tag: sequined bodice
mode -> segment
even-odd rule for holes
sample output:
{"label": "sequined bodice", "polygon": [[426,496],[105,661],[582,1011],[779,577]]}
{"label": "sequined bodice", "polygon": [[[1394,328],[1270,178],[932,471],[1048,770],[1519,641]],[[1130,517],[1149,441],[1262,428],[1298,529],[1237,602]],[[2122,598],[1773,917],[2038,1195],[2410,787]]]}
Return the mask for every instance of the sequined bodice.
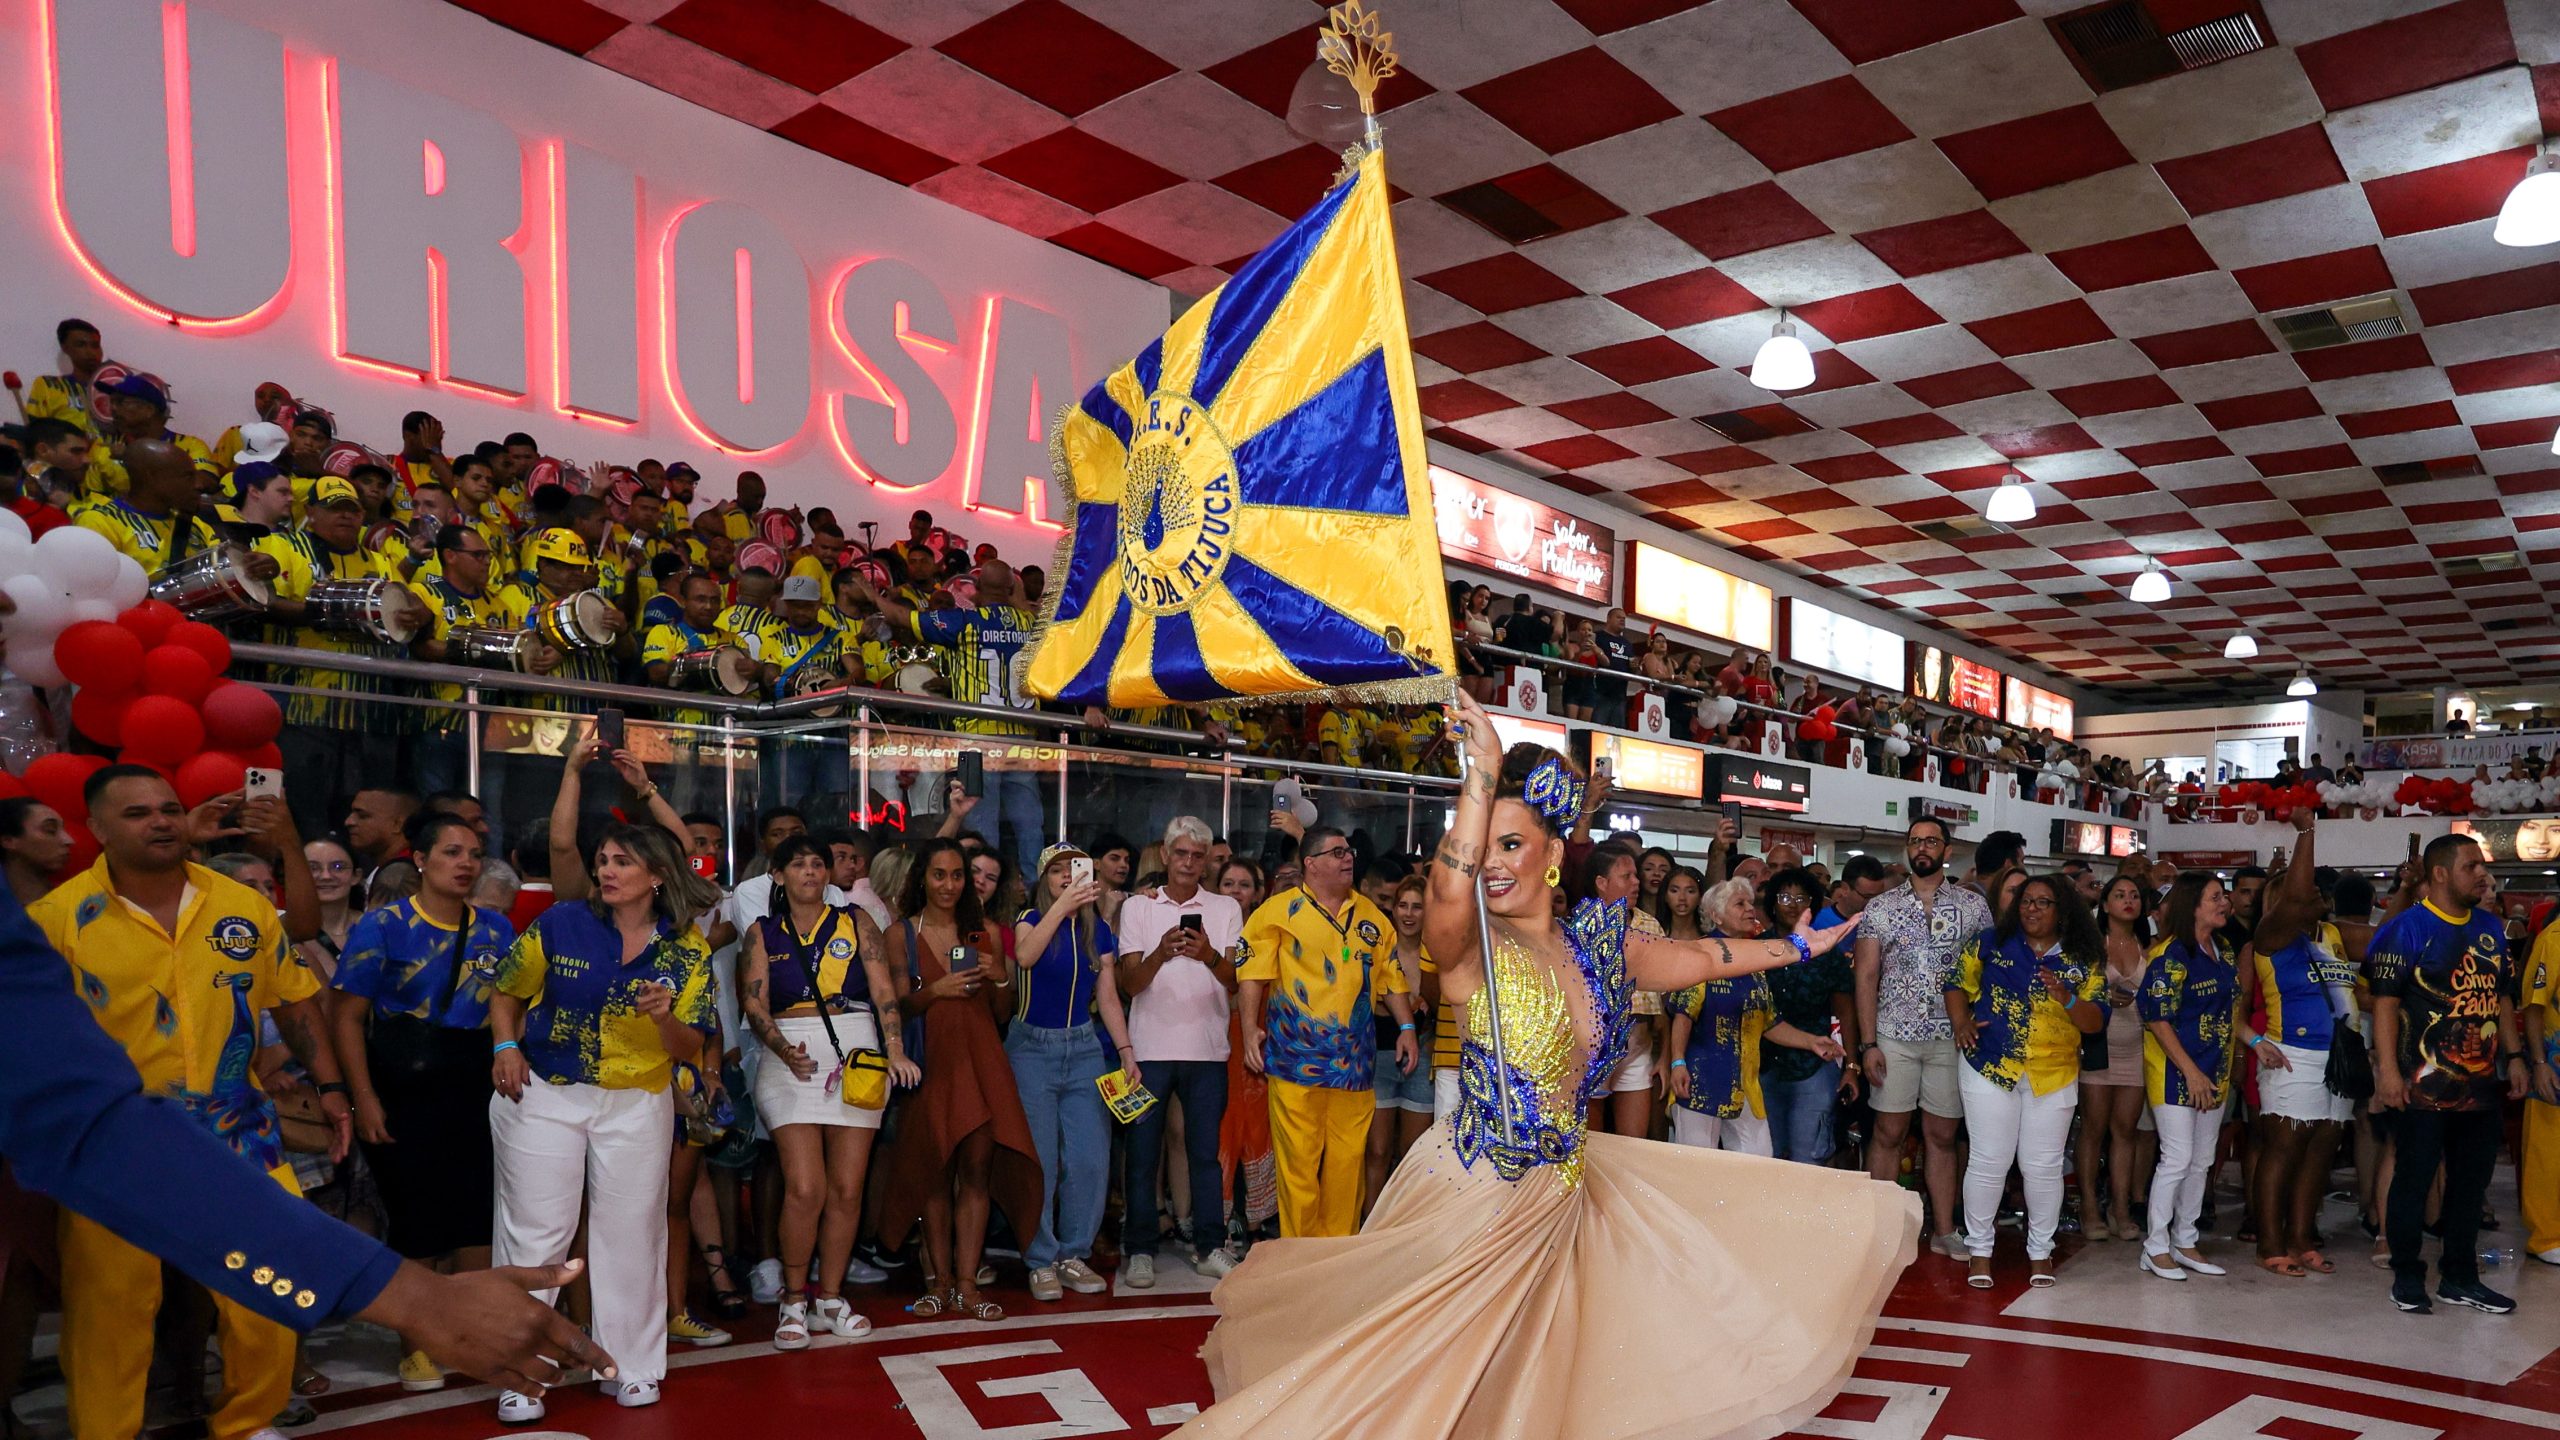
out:
{"label": "sequined bodice", "polygon": [[[1568,1188],[1580,1181],[1587,1107],[1623,1056],[1632,1015],[1623,946],[1629,905],[1621,903],[1587,906],[1562,928],[1588,998],[1593,1036],[1587,1052],[1576,1031],[1575,1006],[1556,974],[1508,932],[1498,932],[1486,986],[1468,1001],[1460,1069],[1463,1096],[1456,1115],[1456,1153],[1467,1166],[1486,1158],[1504,1179],[1516,1181],[1537,1167],[1554,1166]],[[1505,1144],[1492,1050],[1491,1008],[1486,991],[1498,985],[1505,1067],[1514,1118],[1514,1141]]]}

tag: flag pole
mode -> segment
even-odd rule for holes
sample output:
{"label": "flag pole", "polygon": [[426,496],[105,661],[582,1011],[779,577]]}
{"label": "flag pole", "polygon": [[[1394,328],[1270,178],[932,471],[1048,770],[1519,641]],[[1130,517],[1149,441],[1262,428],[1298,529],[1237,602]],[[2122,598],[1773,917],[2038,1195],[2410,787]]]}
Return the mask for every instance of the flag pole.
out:
{"label": "flag pole", "polygon": [[[1508,1071],[1488,899],[1481,870],[1470,882],[1477,918],[1477,943],[1484,976],[1482,993],[1486,1004],[1489,1054],[1503,1146],[1516,1149],[1517,1143],[1513,1093],[1508,1083]],[[1469,776],[1477,766],[1467,745],[1460,745],[1462,796]]]}
{"label": "flag pole", "polygon": [[[1362,0],[1347,0],[1328,9],[1325,26],[1318,35],[1318,61],[1343,78],[1356,95],[1364,120],[1360,149],[1374,151],[1382,147],[1382,134],[1376,117],[1375,92],[1382,81],[1396,73],[1398,64],[1392,36]],[[1502,1144],[1507,1149],[1518,1148],[1515,1096],[1510,1088],[1488,900],[1480,868],[1471,881],[1477,924],[1477,945],[1484,976],[1483,993],[1488,1023],[1488,1046]],[[1465,745],[1460,746],[1462,786],[1476,766]],[[1449,704],[1454,704],[1456,687],[1452,678]]]}

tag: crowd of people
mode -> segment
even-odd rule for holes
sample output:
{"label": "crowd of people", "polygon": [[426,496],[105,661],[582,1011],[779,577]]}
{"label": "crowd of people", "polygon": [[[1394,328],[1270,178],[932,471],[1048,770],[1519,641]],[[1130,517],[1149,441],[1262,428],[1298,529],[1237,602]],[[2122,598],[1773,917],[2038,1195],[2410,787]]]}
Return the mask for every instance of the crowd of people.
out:
{"label": "crowd of people", "polygon": [[[861,686],[900,723],[999,738],[1035,733],[1025,720],[896,710],[899,692],[1031,712],[1019,665],[1049,586],[1042,564],[1012,562],[917,510],[899,539],[821,509],[772,507],[761,474],[741,470],[732,496],[714,501],[690,463],[579,464],[551,457],[524,431],[462,444],[428,411],[405,415],[396,443],[377,449],[343,431],[331,410],[274,382],[257,385],[244,412],[179,400],[151,371],[112,358],[96,325],[68,318],[56,327],[60,364],[24,392],[21,425],[0,428],[0,501],[38,533],[70,523],[97,531],[155,576],[178,566],[227,577],[248,601],[209,612],[235,636],[334,657],[369,655],[769,699]],[[1449,600],[1462,684],[1480,699],[1520,656],[1549,667],[1548,708],[1566,718],[1627,726],[1647,685],[1661,691],[1676,736],[1758,749],[1757,720],[1779,717],[1790,752],[1812,764],[1847,765],[1850,735],[1865,735],[1870,768],[1922,779],[1934,754],[1942,782],[1980,792],[2000,773],[2095,809],[2129,811],[2150,788],[2128,765],[2042,732],[1773,669],[1769,657],[1738,649],[1722,663],[1612,613],[1598,621],[1458,581]],[[388,778],[425,793],[462,788],[477,746],[483,795],[505,836],[539,823],[562,758],[560,730],[525,712],[598,710],[596,700],[483,692],[494,714],[474,733],[457,686],[327,668],[333,660],[246,675],[286,687],[285,751],[304,829],[317,832],[363,784]],[[1077,720],[1193,730],[1248,754],[1398,775],[1454,776],[1456,756],[1440,706],[1342,705],[1086,711]],[[855,798],[842,744],[771,741],[757,779],[765,799]],[[646,717],[667,723],[668,784],[689,801],[716,788],[706,710],[670,701]],[[1008,772],[976,825],[1026,870],[1038,853],[1037,785]],[[930,765],[877,778],[863,804],[931,809],[942,775]],[[1831,730],[1797,733],[1816,710],[1830,712]]]}
{"label": "crowd of people", "polygon": [[[1265,1236],[1352,1234],[1427,1126],[1459,1104],[1460,1035],[1423,936],[1425,859],[1283,810],[1252,855],[1185,815],[1140,845],[1107,834],[1047,847],[1026,873],[966,827],[981,799],[953,781],[935,831],[888,843],[769,807],[732,877],[718,820],[677,811],[644,764],[581,727],[555,794],[538,882],[489,857],[487,811],[470,795],[368,790],[337,832],[304,840],[284,799],[221,796],[190,812],[155,770],[111,765],[85,789],[99,862],[57,886],[62,820],[35,800],[0,801],[0,861],[111,1034],[242,1153],[412,1258],[451,1268],[589,1262],[571,1310],[621,1366],[606,1388],[628,1406],[656,1399],[668,1344],[721,1345],[760,1306],[782,1351],[870,1328],[851,1290],[889,1286],[916,1316],[1000,1320],[1009,1305],[1155,1284],[1160,1255],[1215,1278]],[[2240,1162],[2235,1238],[2280,1277],[2335,1270],[2322,1202],[2343,1154],[2395,1304],[2508,1310],[2474,1260],[2506,1103],[2531,1097],[2524,1156],[2532,1253],[2560,1265],[2560,940],[2510,940],[2476,843],[2449,836],[2409,863],[2377,916],[2371,883],[2318,866],[2308,811],[2288,863],[2223,880],[2163,863],[2031,873],[2014,832],[1984,834],[1959,878],[1944,823],[1913,821],[1898,864],[1857,853],[1835,872],[1784,847],[1751,856],[1729,824],[1700,863],[1592,833],[1605,791],[1573,816],[1555,896],[1560,917],[1591,906],[1679,942],[1854,931],[1794,964],[1652,997],[1591,1111],[1594,1129],[1899,1177],[1926,1197],[1929,1245],[1987,1288],[2002,1226],[2020,1224],[2030,1286],[2052,1285],[2058,1236],[2140,1242],[2135,1264],[2164,1281],[2216,1276],[2214,1179]],[[165,1280],[141,1253],[75,1219],[60,1234],[66,1368],[79,1433],[138,1426],[156,1344],[175,1407],[202,1400],[207,1334],[224,1356],[214,1424],[294,1414],[324,1382],[277,1329],[227,1308],[174,1305],[159,1334],[124,1322]],[[444,1374],[408,1345],[401,1382],[430,1390]],[[540,1396],[509,1391],[501,1418],[539,1419]]]}

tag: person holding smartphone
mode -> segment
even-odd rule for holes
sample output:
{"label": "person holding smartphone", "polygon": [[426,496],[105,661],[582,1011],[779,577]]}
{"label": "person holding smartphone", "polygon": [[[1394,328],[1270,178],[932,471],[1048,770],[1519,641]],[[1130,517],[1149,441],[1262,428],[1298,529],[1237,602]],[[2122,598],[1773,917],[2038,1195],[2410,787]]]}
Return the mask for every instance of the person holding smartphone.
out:
{"label": "person holding smartphone", "polygon": [[923,1083],[903,1109],[892,1148],[878,1223],[881,1250],[895,1253],[921,1216],[926,1265],[926,1294],[910,1309],[919,1319],[954,1314],[989,1323],[1004,1318],[1004,1309],[981,1294],[983,1249],[991,1206],[1001,1205],[1016,1235],[1037,1234],[1043,1181],[1038,1152],[995,1020],[1011,1004],[1013,977],[997,936],[986,922],[959,842],[938,837],[918,845],[896,910],[903,918],[885,936],[892,982],[906,981],[897,1005],[907,1024],[906,1052],[924,1071]]}
{"label": "person holding smartphone", "polygon": [[1238,1261],[1227,1244],[1218,1140],[1229,1097],[1230,1006],[1238,981],[1234,961],[1245,915],[1237,900],[1204,886],[1213,835],[1198,817],[1178,816],[1168,824],[1161,843],[1166,882],[1152,894],[1132,894],[1123,905],[1119,930],[1118,987],[1128,998],[1128,1032],[1141,1082],[1164,1100],[1129,1126],[1123,1274],[1132,1288],[1152,1287],[1161,1230],[1156,1196],[1167,1134],[1167,1111],[1178,1101],[1184,1113],[1184,1156],[1192,1201],[1192,1267],[1203,1275],[1224,1276]]}

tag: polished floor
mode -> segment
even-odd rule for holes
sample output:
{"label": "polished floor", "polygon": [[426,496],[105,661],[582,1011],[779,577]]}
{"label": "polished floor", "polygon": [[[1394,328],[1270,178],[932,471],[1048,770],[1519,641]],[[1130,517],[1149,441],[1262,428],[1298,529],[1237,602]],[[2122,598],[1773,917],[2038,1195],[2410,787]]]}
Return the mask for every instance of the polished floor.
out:
{"label": "polished floor", "polygon": [[[2171,1285],[2135,1271],[2136,1244],[2066,1241],[2058,1286],[2029,1290],[2014,1228],[2003,1230],[1999,1285],[1987,1292],[1966,1288],[1961,1265],[1925,1254],[1904,1276],[1846,1392],[1798,1434],[1868,1440],[2018,1440],[2063,1436],[2110,1440],[2428,1440],[2496,1440],[2560,1432],[2560,1268],[2510,1260],[2487,1275],[2521,1302],[2512,1317],[2446,1309],[2422,1318],[2394,1311],[2360,1241],[2338,1246],[2336,1274],[2289,1280],[2252,1270],[2226,1224],[2206,1252],[2232,1266],[2229,1276]],[[998,1324],[907,1317],[894,1280],[863,1297],[878,1330],[865,1341],[824,1340],[805,1353],[777,1354],[763,1340],[772,1312],[754,1310],[732,1346],[678,1352],[659,1407],[625,1412],[587,1389],[555,1395],[545,1422],[507,1433],[480,1386],[405,1396],[390,1380],[389,1337],[361,1325],[323,1336],[313,1352],[336,1383],[317,1423],[289,1433],[383,1440],[479,1440],[505,1433],[652,1440],[737,1434],[921,1436],[928,1440],[1035,1440],[1071,1436],[1161,1436],[1211,1398],[1195,1351],[1209,1328],[1208,1283],[1168,1260],[1155,1288],[1040,1306],[1009,1281],[992,1294],[1013,1312]],[[41,1435],[62,1433],[58,1395],[29,1395],[19,1406]],[[2507,1224],[2483,1243],[2515,1244],[2513,1172],[2503,1170],[2494,1196]],[[2331,1207],[2332,1234],[2360,1235],[2343,1206]],[[1627,1296],[1630,1306],[1666,1304],[1663,1297]]]}

